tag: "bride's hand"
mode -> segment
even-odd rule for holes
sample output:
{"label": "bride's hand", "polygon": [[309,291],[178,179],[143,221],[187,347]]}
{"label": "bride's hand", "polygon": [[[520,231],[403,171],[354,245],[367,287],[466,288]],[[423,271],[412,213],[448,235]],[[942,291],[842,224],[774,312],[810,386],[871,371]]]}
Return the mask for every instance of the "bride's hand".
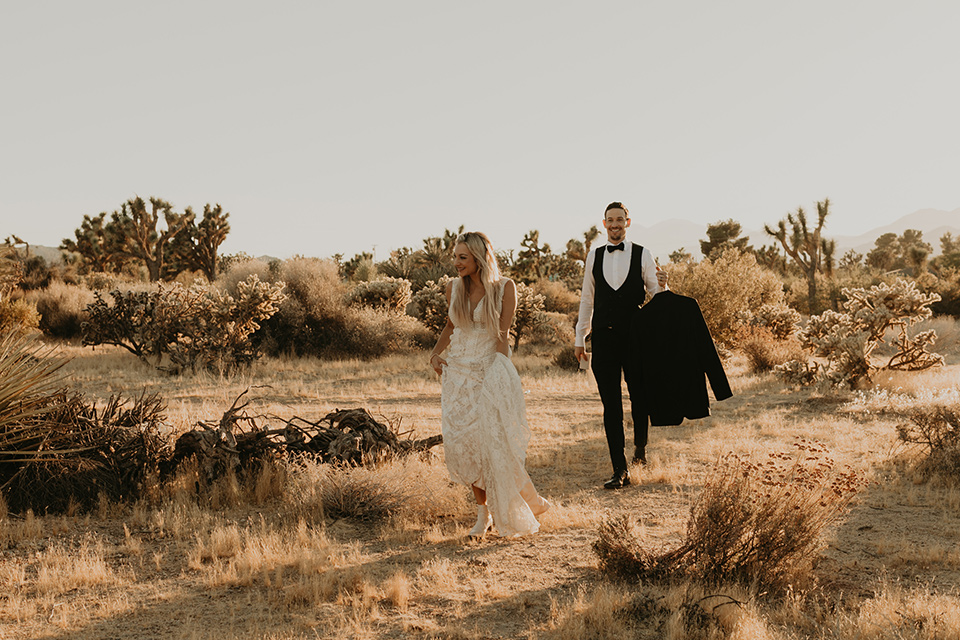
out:
{"label": "bride's hand", "polygon": [[447,362],[443,358],[438,355],[432,355],[430,359],[430,365],[438,375],[442,375],[442,367],[447,365]]}

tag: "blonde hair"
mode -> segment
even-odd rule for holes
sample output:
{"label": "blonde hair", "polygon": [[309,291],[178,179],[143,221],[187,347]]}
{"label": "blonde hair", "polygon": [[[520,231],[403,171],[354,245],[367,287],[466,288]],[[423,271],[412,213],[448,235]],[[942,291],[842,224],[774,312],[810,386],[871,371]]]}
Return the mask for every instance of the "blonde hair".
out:
{"label": "blonde hair", "polygon": [[[453,246],[463,243],[477,263],[477,274],[484,289],[484,296],[480,302],[482,306],[481,315],[481,322],[495,339],[499,340],[502,336],[500,325],[500,312],[497,307],[498,297],[497,285],[502,277],[492,245],[488,237],[480,232],[467,232],[458,236]],[[460,287],[454,286],[452,292],[450,310],[451,319],[455,325],[464,326],[473,322],[467,288],[468,278],[460,277]]]}

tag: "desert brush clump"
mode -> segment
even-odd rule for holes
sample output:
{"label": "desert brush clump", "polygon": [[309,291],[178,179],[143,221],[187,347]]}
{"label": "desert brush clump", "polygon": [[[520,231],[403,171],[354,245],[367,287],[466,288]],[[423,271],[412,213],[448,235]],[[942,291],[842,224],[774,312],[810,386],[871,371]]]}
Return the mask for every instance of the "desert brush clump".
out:
{"label": "desert brush clump", "polygon": [[465,493],[448,480],[445,469],[430,457],[410,456],[403,458],[388,459],[376,464],[361,466],[345,464],[320,464],[305,458],[290,464],[287,499],[297,515],[309,522],[318,522],[327,519],[350,518],[370,522],[381,522],[390,517],[429,522],[467,510]]}
{"label": "desert brush clump", "polygon": [[631,516],[625,514],[602,523],[594,549],[599,556],[601,570],[610,575],[633,581],[650,581],[686,578],[705,584],[737,583],[777,593],[809,586],[814,580],[812,569],[818,553],[825,543],[824,533],[845,511],[850,502],[866,483],[860,473],[848,468],[838,469],[822,444],[799,438],[792,453],[772,453],[765,462],[757,462],[728,453],[717,464],[692,508],[683,543],[672,549],[648,548]]}
{"label": "desert brush clump", "polygon": [[935,405],[937,406],[914,409],[909,418],[910,422],[897,425],[898,439],[905,443],[919,446],[924,454],[916,469],[921,478],[927,479],[936,478],[955,485],[960,483],[960,405]]}
{"label": "desert brush clump", "polygon": [[6,334],[11,333],[26,335],[36,331],[40,326],[41,316],[36,307],[32,302],[22,298],[15,299],[5,298],[0,301],[0,333]]}
{"label": "desert brush clump", "polygon": [[84,285],[73,285],[58,281],[52,281],[44,288],[27,292],[26,299],[34,303],[40,315],[39,327],[44,334],[58,338],[68,339],[79,338],[82,334],[82,324],[87,318],[87,307],[96,301],[94,293]]}
{"label": "desert brush clump", "polygon": [[726,347],[734,344],[738,330],[754,316],[769,305],[777,308],[782,305],[784,297],[782,283],[776,274],[758,264],[755,255],[731,248],[724,251],[715,259],[706,259],[696,264],[685,263],[667,266],[670,288],[678,293],[695,298],[699,303],[706,323],[714,340]]}
{"label": "desert brush clump", "polygon": [[[284,297],[282,285],[260,281],[255,274],[236,284],[235,295],[208,285],[198,284],[186,287],[178,283],[170,285],[159,284],[156,289],[149,291],[110,291],[111,302],[106,301],[100,292],[94,292],[95,301],[87,307],[88,319],[83,324],[83,344],[91,346],[110,344],[122,347],[146,362],[153,357],[158,368],[175,372],[204,369],[226,374],[251,363],[260,355],[251,338],[262,323],[276,312]],[[161,366],[164,356],[169,358],[168,364]]]}
{"label": "desert brush clump", "polygon": [[[397,311],[363,305],[351,306],[349,290],[341,280],[337,265],[333,261],[308,258],[293,258],[277,264],[276,279],[285,286],[286,298],[275,315],[266,322],[257,337],[258,342],[269,355],[311,356],[329,359],[354,358],[368,359],[421,347],[430,341],[429,333],[415,319]],[[401,292],[394,304],[400,304],[405,296]],[[380,285],[372,284],[365,291],[372,292]]]}
{"label": "desert brush clump", "polygon": [[806,362],[807,356],[797,339],[791,335],[781,339],[772,330],[765,326],[744,325],[738,332],[735,339],[735,346],[746,358],[752,372],[757,373],[773,371],[776,367],[792,361]]}
{"label": "desert brush clump", "polygon": [[[787,383],[804,385],[822,383],[830,386],[856,388],[868,384],[877,371],[886,369],[916,371],[944,364],[943,356],[926,351],[937,338],[934,330],[922,331],[911,338],[906,331],[909,327],[931,316],[930,305],[939,299],[938,294],[924,294],[910,281],[900,279],[891,284],[882,283],[869,288],[844,289],[843,312],[829,310],[812,318],[798,334],[801,344],[820,360],[797,360],[788,362],[776,368],[777,375]],[[884,365],[875,365],[871,357],[890,329],[897,329],[898,336],[894,341],[895,352]]]}

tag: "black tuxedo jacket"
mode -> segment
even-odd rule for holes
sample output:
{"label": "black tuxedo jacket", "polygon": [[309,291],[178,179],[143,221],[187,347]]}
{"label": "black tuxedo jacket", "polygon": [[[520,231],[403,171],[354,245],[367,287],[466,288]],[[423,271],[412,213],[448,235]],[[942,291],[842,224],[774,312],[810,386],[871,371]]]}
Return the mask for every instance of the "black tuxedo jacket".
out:
{"label": "black tuxedo jacket", "polygon": [[680,425],[684,418],[699,419],[710,415],[705,375],[709,380],[717,401],[733,396],[719,357],[697,301],[692,298],[676,294],[668,290],[657,294],[635,314],[631,327],[631,339],[632,361],[639,364],[644,408],[654,426]]}

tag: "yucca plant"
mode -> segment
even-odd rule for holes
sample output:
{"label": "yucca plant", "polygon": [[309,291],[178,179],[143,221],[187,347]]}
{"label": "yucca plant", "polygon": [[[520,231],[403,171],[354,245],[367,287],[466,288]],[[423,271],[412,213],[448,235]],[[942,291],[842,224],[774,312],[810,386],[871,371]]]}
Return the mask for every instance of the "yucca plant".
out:
{"label": "yucca plant", "polygon": [[13,331],[0,334],[0,453],[10,453],[16,450],[18,442],[31,435],[22,433],[25,421],[31,420],[56,408],[51,399],[62,384],[61,367],[67,362],[64,358],[56,356],[53,348],[45,346],[33,336],[26,336]]}

